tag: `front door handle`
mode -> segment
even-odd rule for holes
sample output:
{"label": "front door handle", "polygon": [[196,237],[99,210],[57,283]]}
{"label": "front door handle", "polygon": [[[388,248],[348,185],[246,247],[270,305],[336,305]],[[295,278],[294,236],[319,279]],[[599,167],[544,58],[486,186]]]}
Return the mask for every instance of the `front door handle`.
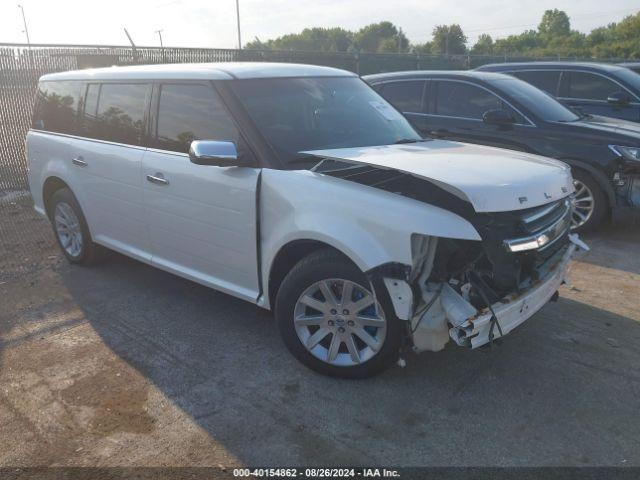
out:
{"label": "front door handle", "polygon": [[169,184],[168,180],[164,178],[163,174],[158,172],[154,175],[147,175],[146,178],[149,182],[160,185],[165,185],[165,186]]}
{"label": "front door handle", "polygon": [[72,163],[75,165],[82,167],[86,167],[88,164],[84,159],[82,156],[77,156],[72,159]]}

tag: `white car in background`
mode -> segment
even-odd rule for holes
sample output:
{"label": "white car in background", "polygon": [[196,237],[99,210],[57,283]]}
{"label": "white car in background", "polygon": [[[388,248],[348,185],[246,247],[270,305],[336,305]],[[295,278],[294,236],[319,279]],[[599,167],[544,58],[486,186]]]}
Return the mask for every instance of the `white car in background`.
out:
{"label": "white car in background", "polygon": [[440,351],[449,341],[474,349],[510,332],[551,299],[563,281],[569,260],[580,240],[569,234],[572,181],[569,168],[560,162],[521,153],[444,141],[424,140],[398,112],[354,74],[330,68],[303,65],[240,63],[119,67],[52,74],[42,77],[27,143],[30,185],[37,210],[49,218],[65,256],[73,263],[92,264],[103,246],[274,311],[285,345],[304,364],[324,374],[354,378],[374,375],[395,362],[403,349]]}

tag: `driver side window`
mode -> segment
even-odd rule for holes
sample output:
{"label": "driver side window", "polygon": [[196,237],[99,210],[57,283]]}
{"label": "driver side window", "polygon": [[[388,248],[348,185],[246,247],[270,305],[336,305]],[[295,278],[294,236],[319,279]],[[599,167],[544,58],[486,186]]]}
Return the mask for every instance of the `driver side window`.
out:
{"label": "driver side window", "polygon": [[490,92],[482,88],[465,82],[449,81],[439,81],[437,84],[437,90],[435,98],[435,114],[437,115],[479,120],[482,120],[484,113],[490,110],[505,110],[519,123],[523,122],[522,117],[499,98]]}

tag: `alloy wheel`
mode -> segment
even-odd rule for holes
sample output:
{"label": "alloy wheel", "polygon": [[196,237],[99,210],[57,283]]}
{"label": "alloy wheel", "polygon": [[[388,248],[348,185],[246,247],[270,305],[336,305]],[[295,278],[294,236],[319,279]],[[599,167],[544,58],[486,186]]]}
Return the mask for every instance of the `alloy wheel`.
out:
{"label": "alloy wheel", "polygon": [[578,180],[574,179],[575,193],[572,200],[572,223],[571,228],[575,229],[580,227],[587,223],[592,216],[595,208],[595,202],[593,193],[586,184]]}
{"label": "alloy wheel", "polygon": [[55,229],[60,243],[65,251],[72,257],[78,257],[82,251],[83,243],[83,238],[79,219],[70,205],[64,202],[60,202],[55,206],[54,219]]}
{"label": "alloy wheel", "polygon": [[294,310],[294,326],[299,339],[305,348],[318,359],[329,364],[339,366],[352,366],[366,362],[376,355],[383,345],[387,328],[387,323],[381,307],[372,293],[357,283],[343,279],[326,279],[313,284],[304,291],[297,301]]}

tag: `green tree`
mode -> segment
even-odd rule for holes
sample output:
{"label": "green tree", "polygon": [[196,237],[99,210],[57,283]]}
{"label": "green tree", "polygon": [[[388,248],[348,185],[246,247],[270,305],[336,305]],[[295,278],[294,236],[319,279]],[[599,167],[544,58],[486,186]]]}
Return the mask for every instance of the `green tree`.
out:
{"label": "green tree", "polygon": [[497,39],[494,43],[494,53],[501,54],[517,55],[526,52],[532,53],[533,52],[542,45],[541,39],[539,33],[535,30],[529,30],[517,35],[511,35],[503,39]]}
{"label": "green tree", "polygon": [[341,28],[307,28],[300,33],[292,34],[288,34],[263,43],[258,39],[245,45],[246,49],[294,50],[307,51],[340,52],[346,52],[352,44],[353,38],[353,33]]}
{"label": "green tree", "polygon": [[494,42],[492,38],[489,34],[481,34],[478,39],[474,45],[471,49],[470,53],[476,55],[489,55],[493,53],[494,46]]}
{"label": "green tree", "polygon": [[358,50],[364,52],[398,52],[398,44],[400,44],[400,51],[405,52],[409,49],[409,42],[406,36],[392,23],[387,21],[371,24],[364,27],[354,34],[354,43]]}
{"label": "green tree", "polygon": [[411,50],[416,53],[426,54],[430,54],[433,53],[433,42],[429,41],[426,42],[421,44],[416,44],[411,47]]}
{"label": "green tree", "polygon": [[434,28],[433,33],[433,42],[432,49],[433,53],[448,54],[461,54],[466,53],[466,46],[467,38],[459,24],[453,24],[451,25],[439,25]]}
{"label": "green tree", "polygon": [[570,26],[570,21],[568,15],[563,11],[556,9],[551,10],[546,10],[544,13],[538,28],[539,34],[549,37],[556,37],[567,36],[571,33]]}
{"label": "green tree", "polygon": [[355,33],[353,37],[353,41],[357,49],[362,52],[382,52],[387,51],[398,52],[398,43],[400,43],[400,50],[404,52],[409,48],[409,41],[405,35],[397,29],[397,28],[392,22],[381,22],[377,23],[373,23],[362,28]]}

